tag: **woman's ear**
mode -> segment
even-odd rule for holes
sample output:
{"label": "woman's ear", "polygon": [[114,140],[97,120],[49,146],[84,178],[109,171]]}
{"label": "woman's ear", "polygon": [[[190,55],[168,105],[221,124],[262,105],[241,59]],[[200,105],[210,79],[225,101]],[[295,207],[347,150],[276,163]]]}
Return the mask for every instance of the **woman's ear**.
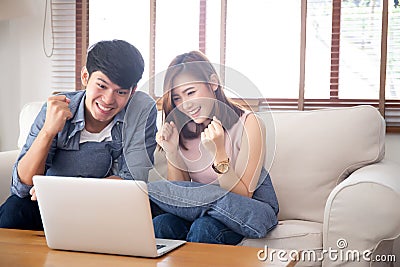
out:
{"label": "woman's ear", "polygon": [[218,78],[216,74],[213,74],[210,76],[209,83],[213,91],[216,91],[217,90],[219,86],[219,82]]}
{"label": "woman's ear", "polygon": [[81,81],[82,85],[86,87],[88,83],[89,75],[89,74],[86,67],[84,67],[86,66],[82,67],[81,72]]}

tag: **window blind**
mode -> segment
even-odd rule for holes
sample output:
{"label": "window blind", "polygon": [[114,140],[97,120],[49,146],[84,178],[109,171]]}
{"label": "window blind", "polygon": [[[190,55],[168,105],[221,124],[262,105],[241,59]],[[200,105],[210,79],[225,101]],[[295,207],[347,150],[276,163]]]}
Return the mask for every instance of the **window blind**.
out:
{"label": "window blind", "polygon": [[75,0],[52,0],[52,13],[54,41],[54,52],[51,60],[52,70],[52,75],[51,84],[53,92],[66,91],[75,91],[75,59],[77,55],[75,51],[76,42],[75,38],[76,34],[75,26],[76,16],[75,12],[76,8],[76,4]]}

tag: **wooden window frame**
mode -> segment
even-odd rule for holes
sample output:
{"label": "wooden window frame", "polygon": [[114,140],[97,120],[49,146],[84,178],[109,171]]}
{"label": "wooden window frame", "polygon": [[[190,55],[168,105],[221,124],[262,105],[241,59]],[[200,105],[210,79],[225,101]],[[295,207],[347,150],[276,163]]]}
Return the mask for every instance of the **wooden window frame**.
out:
{"label": "wooden window frame", "polygon": [[[301,23],[300,64],[299,95],[297,99],[281,98],[237,99],[233,99],[255,110],[267,106],[273,110],[311,110],[332,107],[346,107],[358,105],[371,105],[377,108],[385,119],[388,120],[387,111],[395,111],[400,113],[400,100],[385,100],[387,50],[388,22],[388,0],[383,0],[381,50],[380,78],[379,99],[363,100],[365,99],[339,99],[339,84],[340,36],[340,28],[341,4],[342,0],[333,0],[332,11],[331,68],[330,75],[330,95],[329,99],[306,99],[304,95],[305,80],[306,36],[307,0],[301,0]],[[89,0],[77,0],[77,33],[76,74],[81,73],[78,69],[82,64],[86,55],[86,49],[88,42]],[[157,0],[150,0],[150,42],[149,77],[154,77],[155,73],[156,7]],[[220,62],[221,66],[225,66],[226,54],[226,36],[227,0],[221,0],[220,51]],[[201,51],[206,52],[206,12],[207,0],[200,0],[200,6],[199,49]],[[400,123],[393,125],[387,122],[387,132],[400,132]],[[150,82],[149,94],[157,100],[159,98],[155,95],[154,84]],[[80,88],[80,77],[76,77],[77,88]],[[221,81],[224,82],[225,76],[223,70],[221,73]],[[400,118],[400,115],[396,115],[395,118]]]}
{"label": "wooden window frame", "polygon": [[80,90],[84,89],[81,80],[80,76],[81,72],[81,68],[86,64],[86,58],[87,50],[89,42],[89,0],[76,0],[76,47],[75,74],[76,72],[75,81],[75,86],[76,90]]}

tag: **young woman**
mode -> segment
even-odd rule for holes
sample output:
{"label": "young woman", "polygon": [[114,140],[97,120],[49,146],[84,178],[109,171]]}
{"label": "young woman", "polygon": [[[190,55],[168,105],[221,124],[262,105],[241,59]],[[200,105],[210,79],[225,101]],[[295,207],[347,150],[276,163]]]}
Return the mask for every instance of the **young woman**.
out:
{"label": "young woman", "polygon": [[[244,236],[255,237],[262,237],[276,225],[278,208],[276,197],[268,174],[263,167],[266,135],[263,123],[255,114],[242,108],[233,102],[225,95],[215,68],[201,52],[194,51],[177,56],[172,62],[165,74],[164,83],[163,109],[165,122],[156,136],[156,141],[165,152],[168,162],[168,179],[171,183],[162,182],[149,184],[150,199],[164,212],[153,219],[156,236],[160,238],[185,239],[192,242],[238,244]],[[260,196],[255,194],[259,190]]]}

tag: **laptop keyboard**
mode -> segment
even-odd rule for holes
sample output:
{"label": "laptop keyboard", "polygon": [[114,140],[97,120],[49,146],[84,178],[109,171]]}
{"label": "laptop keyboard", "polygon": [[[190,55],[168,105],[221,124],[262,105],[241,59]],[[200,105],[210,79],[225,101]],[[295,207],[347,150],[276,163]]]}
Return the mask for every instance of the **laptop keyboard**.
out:
{"label": "laptop keyboard", "polygon": [[166,247],[166,245],[158,244],[156,245],[157,249],[158,250],[162,248]]}

